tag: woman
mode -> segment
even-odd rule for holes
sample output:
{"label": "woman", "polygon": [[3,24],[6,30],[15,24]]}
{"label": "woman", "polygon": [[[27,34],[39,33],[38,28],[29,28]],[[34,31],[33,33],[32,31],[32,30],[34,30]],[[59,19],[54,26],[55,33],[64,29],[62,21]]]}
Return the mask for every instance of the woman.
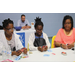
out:
{"label": "woman", "polygon": [[38,50],[42,52],[48,50],[46,49],[50,48],[50,44],[48,38],[48,37],[43,31],[43,26],[44,26],[42,21],[41,23],[41,17],[40,19],[39,17],[35,19],[35,27],[34,25],[36,32],[32,33],[29,38],[29,49],[32,50]]}
{"label": "woman", "polygon": [[2,23],[3,23],[3,26],[4,32],[0,33],[0,41],[3,45],[3,48],[4,46],[6,50],[10,50],[11,48],[12,52],[12,55],[17,55],[17,56],[21,54],[22,52],[23,51],[26,55],[27,53],[27,49],[24,48],[19,38],[19,34],[18,36],[14,31],[13,21],[9,19],[5,19]]}
{"label": "woman", "polygon": [[75,37],[75,28],[73,28],[73,20],[71,16],[67,15],[66,15],[63,20],[63,27],[60,29],[59,30],[56,36],[55,41],[55,46],[57,47],[61,47],[65,49],[72,49],[70,48],[74,47]]}

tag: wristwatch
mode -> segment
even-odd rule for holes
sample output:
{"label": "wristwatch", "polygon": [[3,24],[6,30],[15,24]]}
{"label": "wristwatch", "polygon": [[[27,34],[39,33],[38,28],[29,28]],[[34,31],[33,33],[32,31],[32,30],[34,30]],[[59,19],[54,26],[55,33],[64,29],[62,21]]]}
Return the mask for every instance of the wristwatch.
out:
{"label": "wristwatch", "polygon": [[62,44],[60,44],[61,49],[62,48]]}

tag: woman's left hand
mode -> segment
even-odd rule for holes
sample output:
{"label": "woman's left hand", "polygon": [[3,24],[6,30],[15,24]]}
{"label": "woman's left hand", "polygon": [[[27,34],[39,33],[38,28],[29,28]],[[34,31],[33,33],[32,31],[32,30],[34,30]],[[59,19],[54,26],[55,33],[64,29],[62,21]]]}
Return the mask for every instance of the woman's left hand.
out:
{"label": "woman's left hand", "polygon": [[46,51],[48,48],[48,46],[46,46],[42,48],[44,49],[42,50]]}
{"label": "woman's left hand", "polygon": [[24,49],[23,53],[26,54],[27,54],[27,49]]}
{"label": "woman's left hand", "polygon": [[73,44],[71,44],[66,46],[68,47],[66,48],[71,49],[73,46]]}

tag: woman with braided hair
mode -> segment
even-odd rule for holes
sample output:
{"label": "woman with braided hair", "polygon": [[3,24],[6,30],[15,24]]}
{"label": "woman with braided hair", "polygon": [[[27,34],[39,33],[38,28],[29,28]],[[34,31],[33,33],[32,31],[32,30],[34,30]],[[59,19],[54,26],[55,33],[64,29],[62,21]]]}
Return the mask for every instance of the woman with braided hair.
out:
{"label": "woman with braided hair", "polygon": [[35,25],[34,25],[36,32],[32,33],[31,34],[29,38],[29,43],[28,41],[29,45],[29,49],[32,50],[38,50],[42,52],[48,50],[46,49],[50,48],[50,45],[47,34],[46,35],[43,31],[43,25],[44,27],[42,20],[41,22],[41,18],[37,17],[36,17],[35,21]]}
{"label": "woman with braided hair", "polygon": [[14,25],[13,21],[8,18],[9,19],[6,19],[2,22],[4,31],[0,33],[0,43],[2,43],[3,47],[5,47],[6,50],[11,50],[8,48],[11,48],[12,54],[12,55],[16,55],[19,56],[22,52],[22,50],[24,54],[27,54],[27,49],[24,48],[19,38],[19,34],[18,36],[14,31]]}

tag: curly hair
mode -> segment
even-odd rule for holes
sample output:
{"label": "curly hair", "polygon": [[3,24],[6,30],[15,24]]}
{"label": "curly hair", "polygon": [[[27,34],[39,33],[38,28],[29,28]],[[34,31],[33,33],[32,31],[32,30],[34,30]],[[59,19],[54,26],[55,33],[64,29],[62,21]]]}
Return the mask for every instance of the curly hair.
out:
{"label": "curly hair", "polygon": [[35,26],[35,28],[39,25],[41,25],[43,27],[44,26],[42,20],[41,22],[41,18],[37,17],[36,18],[35,20],[34,18],[35,22],[34,28]]}
{"label": "curly hair", "polygon": [[9,17],[8,19],[6,19],[2,22],[3,26],[3,28],[5,28],[9,25],[7,24],[14,24],[12,20],[11,21]]}

